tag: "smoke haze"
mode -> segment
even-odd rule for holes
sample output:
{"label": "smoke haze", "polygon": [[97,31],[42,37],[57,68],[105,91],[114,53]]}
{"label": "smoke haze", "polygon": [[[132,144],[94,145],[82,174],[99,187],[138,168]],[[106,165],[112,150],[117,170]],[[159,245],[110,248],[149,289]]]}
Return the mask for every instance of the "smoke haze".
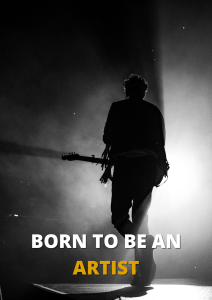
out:
{"label": "smoke haze", "polygon": [[[89,156],[93,154],[100,157],[104,147],[102,140],[104,126],[111,103],[124,98],[122,82],[131,73],[143,74],[149,83],[149,92],[146,100],[153,102],[163,111],[166,125],[166,148],[170,167],[168,183],[154,191],[152,206],[149,213],[150,227],[153,234],[158,233],[165,235],[179,233],[182,238],[182,249],[160,250],[154,251],[159,264],[158,277],[211,277],[211,272],[207,262],[211,260],[211,191],[210,177],[212,165],[211,154],[212,134],[211,112],[212,108],[211,95],[212,64],[211,57],[212,38],[211,5],[209,1],[195,3],[180,1],[164,1],[159,1],[157,22],[154,8],[142,2],[138,5],[125,2],[112,8],[108,5],[103,12],[100,6],[95,7],[99,14],[94,14],[93,7],[69,7],[67,3],[63,6],[37,7],[34,14],[29,6],[24,14],[22,9],[11,11],[5,8],[5,18],[2,22],[3,53],[1,59],[0,129],[1,141],[29,147],[34,151],[38,148],[54,151],[57,157],[52,157],[12,154],[1,150],[1,208],[2,216],[17,214],[21,216],[34,216],[44,221],[32,221],[43,232],[58,230],[56,225],[46,225],[46,220],[54,219],[63,222],[60,228],[70,233],[116,233],[110,222],[110,185],[106,188],[98,182],[102,172],[100,166],[83,162],[72,162],[62,161],[58,153],[74,152]],[[75,251],[70,261],[73,265],[76,257],[88,259],[96,251],[92,247],[86,251]],[[102,261],[106,255],[113,260],[123,251],[118,248],[117,253],[103,249],[98,255]],[[53,261],[59,261],[64,266],[58,253]],[[172,262],[172,270],[166,267],[167,262]],[[47,267],[45,275],[51,274]],[[27,221],[29,228],[31,221]]]}

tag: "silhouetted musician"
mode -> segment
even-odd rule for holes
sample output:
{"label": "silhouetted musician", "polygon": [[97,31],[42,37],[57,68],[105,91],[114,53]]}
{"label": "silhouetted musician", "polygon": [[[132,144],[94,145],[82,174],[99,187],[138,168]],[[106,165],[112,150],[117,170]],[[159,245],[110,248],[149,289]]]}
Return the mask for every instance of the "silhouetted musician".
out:
{"label": "silhouetted musician", "polygon": [[[154,186],[158,186],[166,175],[169,167],[166,157],[164,132],[165,128],[162,114],[156,106],[144,100],[148,89],[148,85],[145,79],[138,75],[132,74],[125,80],[123,85],[126,96],[125,100],[114,102],[110,108],[104,130],[103,140],[106,146],[101,158],[114,160],[114,169],[112,181],[112,198],[111,202],[112,222],[114,226],[123,237],[127,234],[132,234],[136,235],[139,233],[147,234],[146,244],[148,249],[141,249],[135,248],[135,260],[139,260],[139,266],[136,270],[136,274],[132,281],[131,285],[146,285],[150,284],[155,275],[156,267],[153,257],[153,251],[151,247],[154,239],[149,233],[147,212],[151,202],[151,194]],[[100,180],[104,183],[111,177],[111,166],[106,166],[106,170]],[[130,219],[129,210],[132,206],[132,222]]]}

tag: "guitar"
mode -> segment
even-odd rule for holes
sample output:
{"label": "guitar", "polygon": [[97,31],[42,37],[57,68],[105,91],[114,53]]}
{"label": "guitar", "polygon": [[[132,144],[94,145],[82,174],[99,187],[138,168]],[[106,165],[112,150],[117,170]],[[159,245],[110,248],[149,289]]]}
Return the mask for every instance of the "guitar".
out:
{"label": "guitar", "polygon": [[95,155],[87,156],[82,156],[74,152],[67,154],[62,154],[62,160],[66,160],[71,161],[77,160],[89,162],[99,164],[113,165],[113,161],[111,160],[107,160],[99,158],[96,158]]}
{"label": "guitar", "polygon": [[[82,156],[74,152],[67,154],[62,154],[62,160],[66,160],[71,161],[77,160],[89,162],[99,164],[103,164],[113,166],[114,164],[113,160],[107,160],[99,158],[96,158],[95,155],[91,155],[91,157],[86,156]],[[165,177],[167,177],[166,181],[161,184],[163,177],[159,181],[157,178],[157,182],[155,184],[156,187],[158,187],[166,182],[168,178],[168,175],[165,175]],[[107,179],[104,179],[104,173],[103,175],[100,179],[101,183],[106,183],[107,181]],[[112,181],[112,177],[107,177],[110,178]],[[169,164],[167,169],[168,170],[169,168]],[[157,172],[158,174],[158,169]],[[164,174],[163,175],[164,177]]]}

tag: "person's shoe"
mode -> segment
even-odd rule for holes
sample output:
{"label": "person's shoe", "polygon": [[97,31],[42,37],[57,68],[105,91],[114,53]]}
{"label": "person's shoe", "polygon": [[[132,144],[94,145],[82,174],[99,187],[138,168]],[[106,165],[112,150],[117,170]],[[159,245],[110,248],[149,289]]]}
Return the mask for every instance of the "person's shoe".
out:
{"label": "person's shoe", "polygon": [[136,275],[138,274],[134,275],[130,284],[133,286],[142,286],[142,279],[141,275]]}
{"label": "person's shoe", "polygon": [[138,265],[136,265],[136,274],[134,275],[133,276],[132,280],[130,284],[135,286],[139,286],[140,285],[141,277],[140,270],[140,266]]}
{"label": "person's shoe", "polygon": [[150,285],[152,281],[154,278],[156,271],[156,265],[154,261],[153,261],[151,266],[148,272],[141,274],[143,275],[139,274],[134,275],[130,284],[133,286],[140,286],[138,287],[146,286]]}

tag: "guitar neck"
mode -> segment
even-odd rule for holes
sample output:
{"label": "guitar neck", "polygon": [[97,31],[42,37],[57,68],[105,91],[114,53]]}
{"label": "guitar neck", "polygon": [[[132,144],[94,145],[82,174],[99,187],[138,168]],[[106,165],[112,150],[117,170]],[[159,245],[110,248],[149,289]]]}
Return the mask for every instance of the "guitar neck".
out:
{"label": "guitar neck", "polygon": [[84,161],[99,164],[111,165],[111,167],[114,163],[113,160],[108,160],[100,158],[97,158],[93,155],[89,157],[90,156],[82,156],[78,154],[74,153],[70,153],[68,154],[63,154],[62,156],[62,160],[74,161],[75,160]]}
{"label": "guitar neck", "polygon": [[102,164],[106,164],[113,165],[112,161],[105,160],[100,158],[93,157],[83,156],[80,155],[77,159],[77,160],[91,162],[91,163]]}

